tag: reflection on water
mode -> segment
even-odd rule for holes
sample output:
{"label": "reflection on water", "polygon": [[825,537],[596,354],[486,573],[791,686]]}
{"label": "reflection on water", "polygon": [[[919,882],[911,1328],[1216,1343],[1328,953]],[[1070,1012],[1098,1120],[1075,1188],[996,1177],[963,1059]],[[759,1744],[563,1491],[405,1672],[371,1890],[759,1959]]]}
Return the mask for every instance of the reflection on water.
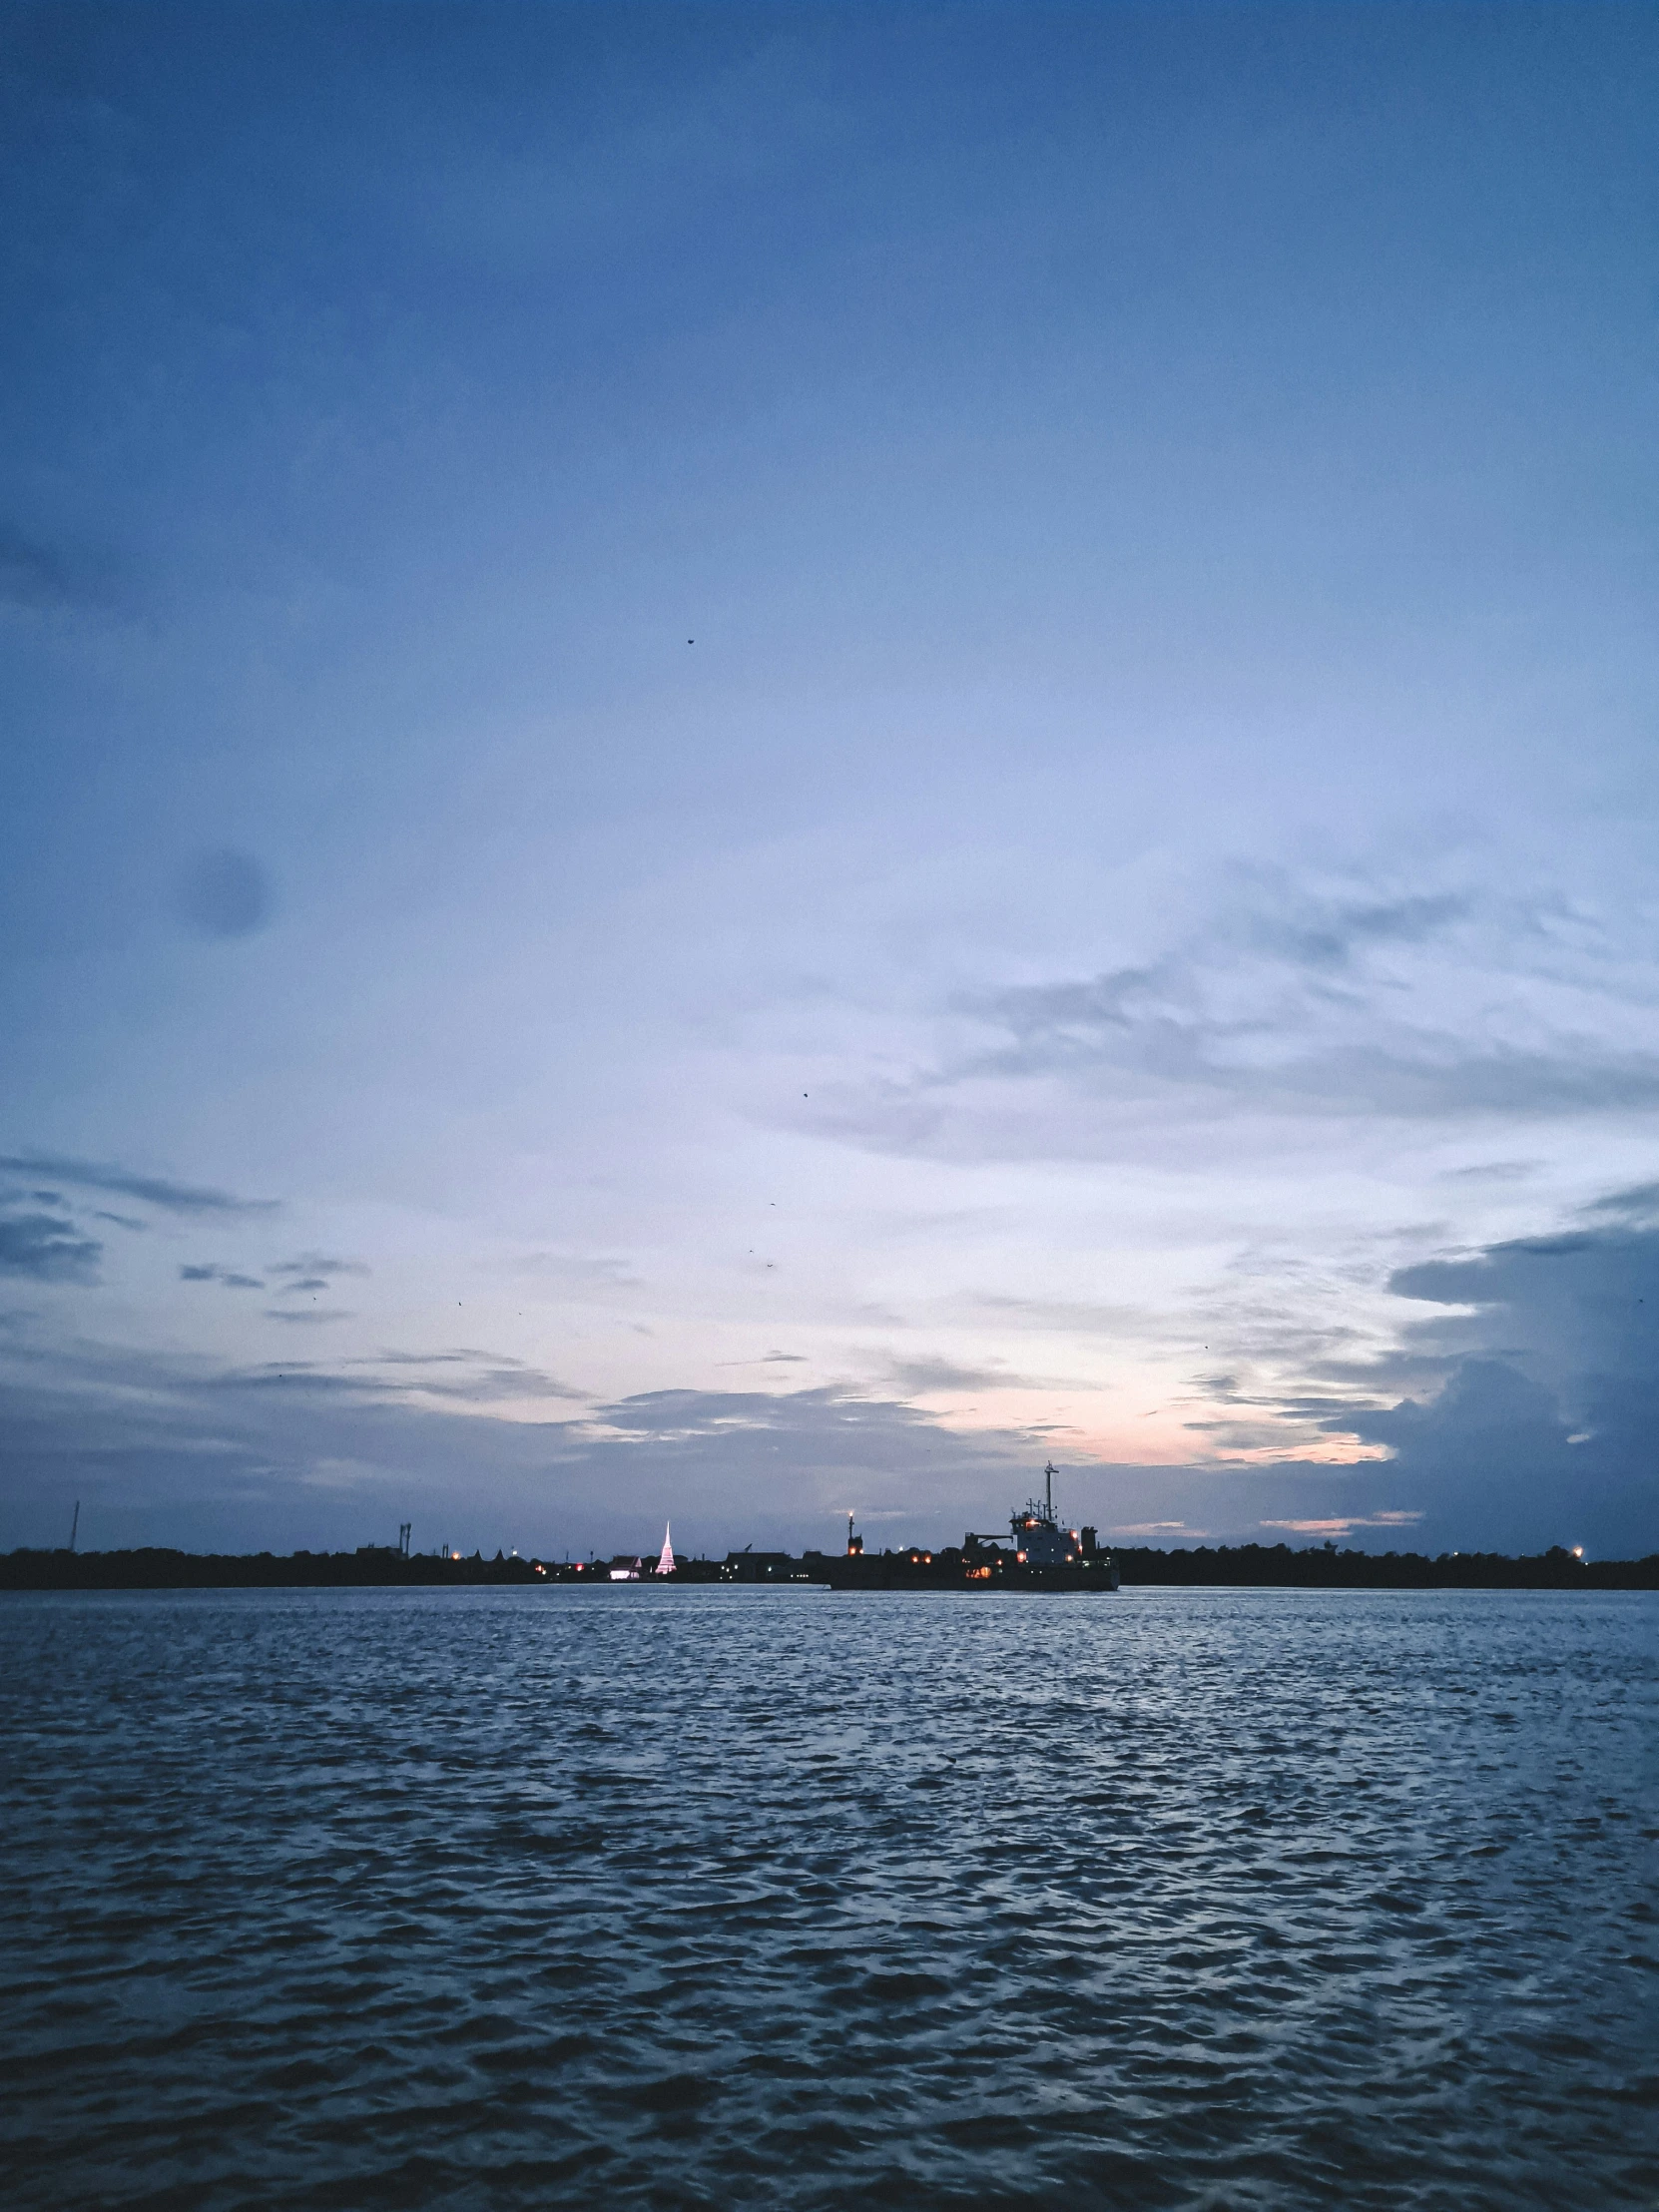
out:
{"label": "reflection on water", "polygon": [[0,1600],[0,1700],[12,1930],[0,1963],[8,2200],[16,2206],[828,2206],[1577,2207],[1659,2204],[1659,1980],[1653,1872],[1659,1825],[1659,1597],[1155,1591],[1038,1600],[626,1590],[70,1595]]}

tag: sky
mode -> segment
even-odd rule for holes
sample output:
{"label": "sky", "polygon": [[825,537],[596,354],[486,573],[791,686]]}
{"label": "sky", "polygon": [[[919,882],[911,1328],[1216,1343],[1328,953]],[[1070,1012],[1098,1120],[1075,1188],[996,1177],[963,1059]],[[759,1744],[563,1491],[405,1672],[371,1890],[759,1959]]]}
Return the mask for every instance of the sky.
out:
{"label": "sky", "polygon": [[287,1549],[391,1540],[558,1555],[743,1545],[939,1542],[998,1522],[1055,1461],[1058,1509],[1127,1543],[1343,1541],[1367,1548],[1659,1551],[1659,627],[1658,14],[1619,6],[346,5],[7,7],[0,16],[0,1544],[83,1544]]}

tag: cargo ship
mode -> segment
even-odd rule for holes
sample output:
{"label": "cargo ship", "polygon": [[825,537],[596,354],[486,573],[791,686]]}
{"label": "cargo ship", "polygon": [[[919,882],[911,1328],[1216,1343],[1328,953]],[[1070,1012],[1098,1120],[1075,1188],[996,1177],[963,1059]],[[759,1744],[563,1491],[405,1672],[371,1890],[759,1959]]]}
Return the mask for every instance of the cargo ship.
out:
{"label": "cargo ship", "polygon": [[1119,1569],[1109,1550],[1099,1545],[1094,1528],[1067,1529],[1056,1520],[1051,1493],[1055,1469],[1051,1462],[1044,1468],[1044,1498],[1029,1500],[1010,1514],[1008,1537],[966,1531],[961,1544],[934,1551],[917,1546],[877,1554],[866,1551],[849,1514],[846,1554],[813,1562],[815,1578],[838,1590],[936,1589],[1031,1592],[1110,1591],[1119,1588]]}

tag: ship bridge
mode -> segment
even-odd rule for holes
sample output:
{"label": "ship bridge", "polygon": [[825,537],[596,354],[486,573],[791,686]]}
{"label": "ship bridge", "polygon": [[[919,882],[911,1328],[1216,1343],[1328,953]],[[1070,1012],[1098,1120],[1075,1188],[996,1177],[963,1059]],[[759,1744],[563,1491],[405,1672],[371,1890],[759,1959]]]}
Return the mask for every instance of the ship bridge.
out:
{"label": "ship bridge", "polygon": [[1025,1563],[1040,1566],[1058,1566],[1067,1564],[1082,1555],[1079,1533],[1063,1529],[1056,1521],[1052,1501],[1052,1482],[1056,1470],[1051,1460],[1045,1466],[1045,1499],[1040,1501],[1032,1499],[1010,1516],[1010,1527],[1017,1557]]}

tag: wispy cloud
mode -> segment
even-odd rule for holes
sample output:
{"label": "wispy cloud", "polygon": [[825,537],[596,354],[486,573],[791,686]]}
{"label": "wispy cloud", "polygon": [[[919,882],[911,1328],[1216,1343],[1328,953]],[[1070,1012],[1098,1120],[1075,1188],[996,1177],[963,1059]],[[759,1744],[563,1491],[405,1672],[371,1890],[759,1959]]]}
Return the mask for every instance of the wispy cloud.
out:
{"label": "wispy cloud", "polygon": [[893,1383],[906,1395],[970,1391],[1017,1385],[1020,1377],[995,1365],[965,1365],[940,1356],[890,1361],[887,1371]]}
{"label": "wispy cloud", "polygon": [[906,1396],[924,1396],[951,1393],[1041,1389],[1090,1390],[1100,1388],[1099,1378],[1042,1376],[1022,1373],[995,1361],[972,1364],[958,1362],[941,1355],[921,1356],[884,1362],[881,1372],[885,1380]]}
{"label": "wispy cloud", "polygon": [[0,1156],[0,1170],[24,1175],[49,1177],[77,1187],[113,1193],[145,1202],[169,1213],[248,1215],[275,1212],[278,1202],[247,1200],[211,1187],[193,1185],[131,1171],[114,1164],[92,1162],[59,1155],[33,1153]]}
{"label": "wispy cloud", "polygon": [[586,1403],[590,1395],[532,1364],[500,1354],[463,1348],[435,1353],[389,1352],[349,1363],[356,1370],[414,1371],[391,1384],[381,1382],[368,1385],[465,1403],[484,1404],[539,1399]]}
{"label": "wispy cloud", "polygon": [[507,1361],[473,1370],[455,1380],[427,1382],[420,1386],[424,1394],[463,1403],[486,1404],[518,1401],[554,1400],[572,1403],[586,1402],[590,1395],[541,1370],[521,1362]]}
{"label": "wispy cloud", "polygon": [[1481,1183],[1505,1183],[1521,1181],[1537,1173],[1539,1164],[1536,1160],[1502,1160],[1466,1165],[1441,1171],[1441,1180],[1452,1183],[1476,1184]]}
{"label": "wispy cloud", "polygon": [[58,1214],[19,1213],[0,1217],[0,1273],[39,1281],[90,1284],[96,1281],[103,1246],[96,1240],[82,1236]]}
{"label": "wispy cloud", "polygon": [[1611,1217],[1622,1222],[1647,1226],[1659,1219],[1659,1182],[1648,1182],[1610,1193],[1591,1203],[1582,1210],[1588,1219]]}
{"label": "wispy cloud", "polygon": [[313,1306],[307,1309],[271,1309],[267,1317],[288,1321],[349,1319],[339,1310],[318,1309],[314,1304],[315,1297],[332,1291],[335,1277],[367,1277],[371,1271],[363,1262],[342,1259],[318,1252],[308,1252],[287,1260],[272,1264],[266,1272],[276,1280],[276,1295],[283,1298],[313,1297]]}
{"label": "wispy cloud", "polygon": [[[1245,1111],[1263,1119],[1366,1118],[1464,1127],[1486,1121],[1535,1123],[1582,1115],[1626,1116],[1659,1106],[1659,1016],[1641,964],[1592,928],[1564,931],[1548,899],[1498,901],[1451,889],[1317,894],[1286,878],[1252,874],[1223,887],[1206,919],[1161,949],[1089,973],[959,990],[941,1013],[937,1053],[904,1072],[820,1088],[823,1129],[873,1149],[957,1156],[1068,1158],[1166,1142],[1171,1125]],[[1528,1172],[1524,1162],[1453,1171],[1496,1179]]]}
{"label": "wispy cloud", "polygon": [[1407,1528],[1425,1519],[1421,1509],[1391,1511],[1320,1518],[1269,1518],[1262,1521],[1261,1526],[1307,1535],[1346,1537],[1357,1528]]}

